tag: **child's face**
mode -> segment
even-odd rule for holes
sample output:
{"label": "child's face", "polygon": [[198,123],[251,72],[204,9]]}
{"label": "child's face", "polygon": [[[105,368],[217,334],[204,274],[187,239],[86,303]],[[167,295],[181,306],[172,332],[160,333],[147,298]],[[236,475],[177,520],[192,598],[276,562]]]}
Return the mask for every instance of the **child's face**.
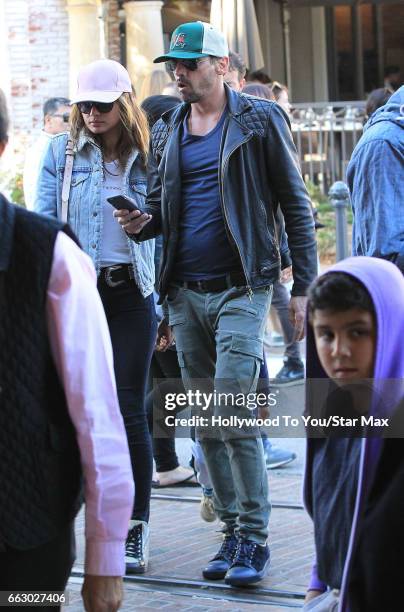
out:
{"label": "child's face", "polygon": [[373,377],[374,361],[376,342],[376,329],[372,314],[362,309],[352,309],[340,312],[315,309],[311,322],[314,332],[317,351],[321,364],[328,376],[336,382],[340,381],[365,379]]}

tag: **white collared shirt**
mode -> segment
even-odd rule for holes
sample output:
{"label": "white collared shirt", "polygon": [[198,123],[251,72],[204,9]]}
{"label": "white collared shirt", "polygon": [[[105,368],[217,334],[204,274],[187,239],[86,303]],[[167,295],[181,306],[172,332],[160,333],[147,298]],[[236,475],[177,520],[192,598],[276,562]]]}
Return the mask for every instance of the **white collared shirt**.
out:
{"label": "white collared shirt", "polygon": [[27,210],[34,210],[34,204],[39,171],[43,155],[53,135],[42,130],[38,138],[26,151],[23,175],[23,186],[25,203]]}

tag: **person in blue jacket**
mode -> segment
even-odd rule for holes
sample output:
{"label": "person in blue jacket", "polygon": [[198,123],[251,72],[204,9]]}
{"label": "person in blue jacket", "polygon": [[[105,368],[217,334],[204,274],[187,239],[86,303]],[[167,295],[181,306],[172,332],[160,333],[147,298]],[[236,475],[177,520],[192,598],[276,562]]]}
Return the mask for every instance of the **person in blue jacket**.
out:
{"label": "person in blue jacket", "polygon": [[365,126],[363,135],[355,148],[347,169],[347,178],[351,194],[353,214],[352,254],[379,257],[394,262],[404,273],[404,216],[403,212],[404,192],[404,86],[401,86],[390,98],[386,104],[374,112]]}

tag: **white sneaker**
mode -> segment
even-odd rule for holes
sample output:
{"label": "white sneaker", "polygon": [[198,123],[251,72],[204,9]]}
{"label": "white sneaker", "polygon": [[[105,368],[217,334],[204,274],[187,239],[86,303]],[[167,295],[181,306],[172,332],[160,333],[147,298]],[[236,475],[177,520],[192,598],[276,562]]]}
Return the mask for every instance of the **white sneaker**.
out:
{"label": "white sneaker", "polygon": [[200,515],[203,520],[207,522],[214,522],[217,517],[214,507],[213,500],[212,496],[203,495],[200,505]]}
{"label": "white sneaker", "polygon": [[125,547],[125,554],[126,574],[139,574],[144,573],[147,569],[149,557],[149,545],[150,533],[148,523],[138,520],[131,520]]}

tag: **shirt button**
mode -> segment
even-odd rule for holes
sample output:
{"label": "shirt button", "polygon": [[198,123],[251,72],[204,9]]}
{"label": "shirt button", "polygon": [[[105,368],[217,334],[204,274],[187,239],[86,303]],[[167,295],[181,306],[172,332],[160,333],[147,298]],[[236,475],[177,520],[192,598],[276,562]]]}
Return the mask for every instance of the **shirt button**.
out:
{"label": "shirt button", "polygon": [[96,244],[94,243],[92,243],[91,246],[94,250],[96,248]]}
{"label": "shirt button", "polygon": [[93,217],[97,217],[98,213],[97,212],[93,212]]}

